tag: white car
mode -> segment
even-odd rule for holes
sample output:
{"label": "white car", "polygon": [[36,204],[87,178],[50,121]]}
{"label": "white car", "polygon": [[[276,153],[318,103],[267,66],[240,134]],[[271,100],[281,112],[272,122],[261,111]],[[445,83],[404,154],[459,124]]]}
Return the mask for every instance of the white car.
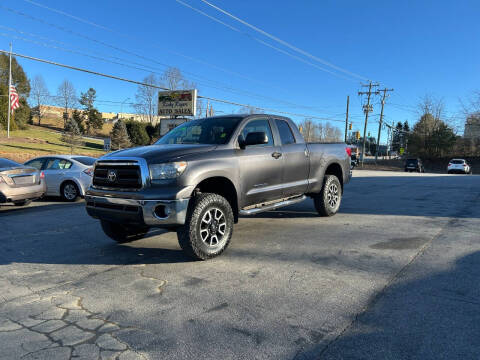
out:
{"label": "white car", "polygon": [[451,161],[450,159],[447,169],[447,173],[451,174],[454,173],[472,174],[472,169],[470,165],[463,159],[452,159]]}
{"label": "white car", "polygon": [[45,180],[47,188],[44,196],[60,196],[67,201],[75,201],[79,196],[83,197],[86,191],[92,182],[93,170],[93,166],[96,158],[84,156],[72,155],[49,155],[32,159],[26,162],[25,165],[36,168],[43,171],[45,175]]}

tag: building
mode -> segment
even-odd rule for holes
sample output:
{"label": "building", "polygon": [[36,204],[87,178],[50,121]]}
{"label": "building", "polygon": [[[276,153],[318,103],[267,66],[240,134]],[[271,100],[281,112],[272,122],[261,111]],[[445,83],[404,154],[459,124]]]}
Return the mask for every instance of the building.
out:
{"label": "building", "polygon": [[480,113],[469,115],[465,123],[464,138],[469,139],[480,139]]}

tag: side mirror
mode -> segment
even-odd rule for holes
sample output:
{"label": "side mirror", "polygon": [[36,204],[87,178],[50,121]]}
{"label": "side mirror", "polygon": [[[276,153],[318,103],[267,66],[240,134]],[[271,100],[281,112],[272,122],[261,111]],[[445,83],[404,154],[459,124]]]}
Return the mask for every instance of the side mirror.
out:
{"label": "side mirror", "polygon": [[246,138],[244,142],[244,146],[248,146],[266,144],[268,143],[268,137],[265,132],[252,132],[248,133]]}

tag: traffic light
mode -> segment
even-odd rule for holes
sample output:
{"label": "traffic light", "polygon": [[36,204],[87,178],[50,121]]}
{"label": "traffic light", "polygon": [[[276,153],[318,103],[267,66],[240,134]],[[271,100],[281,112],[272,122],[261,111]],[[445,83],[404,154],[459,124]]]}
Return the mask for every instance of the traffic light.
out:
{"label": "traffic light", "polygon": [[352,130],[352,123],[349,123],[349,130]]}
{"label": "traffic light", "polygon": [[359,140],[360,138],[360,131],[357,131],[356,134],[356,139]]}

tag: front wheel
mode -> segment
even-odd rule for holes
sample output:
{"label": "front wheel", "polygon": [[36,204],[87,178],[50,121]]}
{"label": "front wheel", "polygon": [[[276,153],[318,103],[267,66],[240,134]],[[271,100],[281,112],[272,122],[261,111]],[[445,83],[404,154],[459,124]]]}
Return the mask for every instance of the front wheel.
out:
{"label": "front wheel", "polygon": [[104,220],[101,220],[101,225],[102,229],[107,236],[114,240],[118,243],[125,243],[140,239],[144,237],[149,231],[149,227],[145,226],[125,225]]}
{"label": "front wheel", "polygon": [[324,179],[324,183],[322,189],[319,193],[314,196],[314,202],[315,208],[320,216],[331,216],[335,215],[338,211],[340,207],[342,195],[342,190],[340,182],[338,178],[334,175],[326,175]]}
{"label": "front wheel", "polygon": [[196,260],[206,260],[220,255],[229,245],[233,232],[234,217],[232,209],[228,201],[223,197],[217,194],[211,193],[204,193],[198,195],[191,199],[192,202],[189,207],[185,224],[177,230],[177,237],[181,248],[191,257]]}

